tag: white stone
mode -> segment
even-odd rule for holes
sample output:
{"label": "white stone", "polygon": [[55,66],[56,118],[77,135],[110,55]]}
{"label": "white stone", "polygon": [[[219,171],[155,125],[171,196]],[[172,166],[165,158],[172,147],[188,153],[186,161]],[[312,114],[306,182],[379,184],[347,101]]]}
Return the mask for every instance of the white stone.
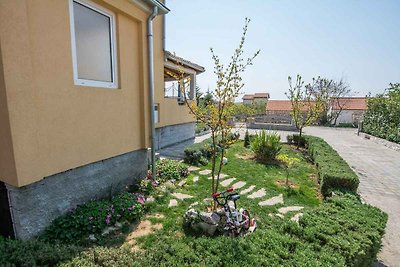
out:
{"label": "white stone", "polygon": [[169,208],[174,207],[178,205],[178,203],[176,199],[171,199],[168,206]]}
{"label": "white stone", "polygon": [[93,241],[91,242],[96,242],[97,240],[97,239],[94,234],[90,234],[92,235],[89,235],[88,240]]}
{"label": "white stone", "polygon": [[[220,175],[220,179],[224,179],[225,178],[230,176],[222,173]],[[210,180],[212,180],[212,176],[211,176],[207,178]],[[215,179],[217,179],[217,175],[216,174]]]}
{"label": "white stone", "polygon": [[223,157],[223,163],[225,166],[228,162],[228,159],[225,157]]}
{"label": "white stone", "polygon": [[243,190],[239,193],[242,195],[246,194],[252,191],[253,189],[254,191],[255,185],[252,185],[246,189]]}
{"label": "white stone", "polygon": [[178,185],[179,186],[181,187],[185,185],[186,184],[186,180],[183,180],[179,182]]}
{"label": "white stone", "polygon": [[200,202],[195,202],[191,204],[190,204],[189,208],[193,208],[193,207],[198,205],[199,203]]}
{"label": "white stone", "polygon": [[282,204],[284,203],[283,199],[283,195],[281,193],[280,195],[273,197],[264,201],[259,202],[258,204],[261,206],[272,206],[278,204]]}
{"label": "white stone", "polygon": [[197,183],[199,179],[199,176],[194,176],[193,179],[193,183]]}
{"label": "white stone", "polygon": [[155,201],[155,198],[152,196],[148,196],[150,197],[146,198],[146,203],[151,203]]}
{"label": "white stone", "polygon": [[199,170],[201,168],[194,166],[189,166],[188,169],[190,172]]}
{"label": "white stone", "polygon": [[252,199],[264,197],[266,195],[266,191],[263,187],[262,189],[257,190],[259,191],[253,192],[250,196],[249,194],[248,198]]}
{"label": "white stone", "polygon": [[289,206],[287,207],[283,207],[278,209],[278,212],[282,214],[286,214],[287,212],[298,211],[303,209],[305,207],[299,206]]}
{"label": "white stone", "polygon": [[172,197],[173,196],[178,199],[181,200],[193,198],[193,196],[185,194],[179,193],[172,193]]}
{"label": "white stone", "polygon": [[208,204],[212,202],[214,200],[211,198],[207,198],[203,199],[203,202],[206,204]]}
{"label": "white stone", "polygon": [[304,213],[298,213],[294,215],[291,219],[293,221],[298,223],[300,218],[303,214]]}
{"label": "white stone", "polygon": [[278,217],[282,219],[285,217],[283,215],[278,213],[279,214],[276,214],[274,215]]}
{"label": "white stone", "polygon": [[233,181],[237,179],[235,178],[231,178],[227,179],[223,181],[219,184],[222,184],[220,185],[226,187],[227,186],[233,182]]}
{"label": "white stone", "polygon": [[246,182],[242,181],[240,181],[236,183],[231,186],[235,189],[239,189],[243,187],[245,184],[246,186]]}
{"label": "white stone", "polygon": [[201,175],[207,175],[211,174],[212,171],[207,169],[203,170],[198,173]]}

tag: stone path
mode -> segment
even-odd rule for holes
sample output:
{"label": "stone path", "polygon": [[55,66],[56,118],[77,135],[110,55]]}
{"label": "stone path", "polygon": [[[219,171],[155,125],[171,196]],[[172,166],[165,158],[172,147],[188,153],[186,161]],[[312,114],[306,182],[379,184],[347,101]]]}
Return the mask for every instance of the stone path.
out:
{"label": "stone path", "polygon": [[198,174],[203,175],[207,175],[211,174],[212,171],[210,170],[206,169],[198,172],[200,173]]}
{"label": "stone path", "polygon": [[279,195],[258,203],[261,206],[271,206],[279,204],[283,204],[284,202],[283,198],[283,194],[279,194]]}
{"label": "stone path", "polygon": [[233,189],[239,189],[246,185],[246,182],[242,181],[240,181],[232,185]]}
{"label": "stone path", "polygon": [[305,133],[317,136],[324,139],[345,159],[358,175],[360,179],[360,183],[358,191],[364,201],[383,210],[388,213],[389,217],[383,242],[383,247],[378,256],[381,265],[394,266],[400,266],[400,166],[400,152],[387,147],[364,138],[363,135],[357,136],[355,129],[315,127],[309,127],[305,129]]}
{"label": "stone path", "polygon": [[192,183],[197,183],[199,179],[199,176],[194,176],[192,180],[194,182]]}
{"label": "stone path", "polygon": [[193,198],[193,196],[187,194],[177,193],[172,193],[171,195],[173,196],[179,200],[181,200]]}
{"label": "stone path", "polygon": [[190,172],[196,171],[200,169],[199,167],[195,166],[189,166],[188,169]]}
{"label": "stone path", "polygon": [[224,186],[225,187],[232,183],[235,179],[236,181],[236,178],[230,178],[225,180],[224,179],[221,183],[220,181],[221,186]]}
{"label": "stone path", "polygon": [[178,205],[178,203],[176,199],[170,199],[169,205],[168,206],[169,208],[174,207]]}
{"label": "stone path", "polygon": [[246,189],[243,190],[239,193],[242,195],[246,194],[254,190],[255,186],[256,185],[252,185]]}
{"label": "stone path", "polygon": [[255,192],[248,196],[248,198],[252,199],[264,197],[266,194],[266,190],[263,188]]}
{"label": "stone path", "polygon": [[303,209],[305,207],[299,206],[290,206],[286,207],[283,207],[278,209],[278,212],[281,214],[285,214],[289,212],[295,211],[299,211]]}
{"label": "stone path", "polygon": [[304,213],[298,213],[294,215],[290,220],[291,220],[298,223],[300,218],[303,214]]}

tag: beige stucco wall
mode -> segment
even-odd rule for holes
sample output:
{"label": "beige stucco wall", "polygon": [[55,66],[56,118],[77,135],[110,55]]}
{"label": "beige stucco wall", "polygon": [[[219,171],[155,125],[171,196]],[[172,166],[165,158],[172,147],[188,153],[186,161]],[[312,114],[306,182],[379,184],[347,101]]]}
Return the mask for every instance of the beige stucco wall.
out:
{"label": "beige stucco wall", "polygon": [[[16,1],[0,1],[0,43],[5,86],[0,87],[0,118],[1,128],[0,179],[15,186],[22,186],[39,180],[46,176],[131,151],[144,148],[149,145],[148,103],[146,22],[148,14],[126,0],[93,1],[110,9],[116,14],[117,56],[119,89],[109,89],[78,86],[74,85],[71,50],[69,4],[67,0],[20,0]],[[163,86],[162,17],[156,17],[154,24],[155,72],[156,102],[160,104],[160,122],[158,126],[188,122],[193,120],[186,108],[171,102],[163,97]],[[9,126],[7,129],[7,114],[9,118]]]}

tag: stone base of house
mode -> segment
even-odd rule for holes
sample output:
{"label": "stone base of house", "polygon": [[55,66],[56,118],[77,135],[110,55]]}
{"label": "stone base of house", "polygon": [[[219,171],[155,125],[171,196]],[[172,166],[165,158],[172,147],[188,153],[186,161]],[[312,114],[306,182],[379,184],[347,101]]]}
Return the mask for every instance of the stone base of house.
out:
{"label": "stone base of house", "polygon": [[253,122],[249,122],[251,123],[247,123],[247,128],[252,129],[262,129],[276,131],[280,130],[281,131],[297,131],[296,127],[294,125],[290,124],[283,124],[267,123]]}
{"label": "stone base of house", "polygon": [[191,122],[189,123],[185,123],[181,124],[171,125],[159,128],[156,129],[156,150],[157,150],[185,141],[195,138],[195,122]]}
{"label": "stone base of house", "polygon": [[128,185],[133,184],[146,175],[147,171],[147,150],[143,149],[127,153],[86,165],[47,177],[35,183],[19,188],[11,186],[6,184],[10,208],[14,234],[17,239],[28,239],[33,237],[43,230],[56,218],[64,214],[77,206],[85,203],[93,199],[99,199],[108,197],[122,190]]}

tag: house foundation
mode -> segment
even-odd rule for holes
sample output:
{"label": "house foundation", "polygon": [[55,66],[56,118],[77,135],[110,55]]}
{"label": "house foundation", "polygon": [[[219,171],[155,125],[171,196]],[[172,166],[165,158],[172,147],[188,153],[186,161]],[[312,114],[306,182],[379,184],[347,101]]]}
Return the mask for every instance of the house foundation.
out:
{"label": "house foundation", "polygon": [[54,219],[83,204],[91,200],[110,197],[116,193],[121,191],[128,185],[133,184],[146,175],[147,171],[147,150],[143,149],[116,156],[69,170],[64,172],[49,176],[37,182],[19,188],[6,184],[11,216],[13,231],[16,238],[25,240],[34,237],[46,228]]}
{"label": "house foundation", "polygon": [[174,144],[189,140],[195,138],[195,122],[191,122],[187,123],[173,125],[162,127],[156,129],[156,150],[162,149],[162,148],[170,146]]}

